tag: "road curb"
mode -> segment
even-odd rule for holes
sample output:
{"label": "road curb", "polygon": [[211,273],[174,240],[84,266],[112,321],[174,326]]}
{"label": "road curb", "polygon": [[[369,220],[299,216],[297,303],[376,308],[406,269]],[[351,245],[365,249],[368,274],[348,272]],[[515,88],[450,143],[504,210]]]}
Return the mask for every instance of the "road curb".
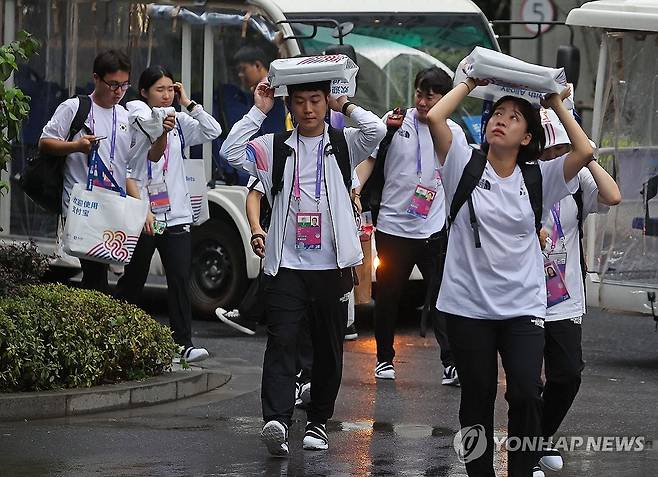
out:
{"label": "road curb", "polygon": [[231,375],[197,368],[187,370],[169,372],[159,376],[141,381],[134,381],[94,387],[86,389],[67,389],[58,391],[0,394],[0,421],[7,421],[63,417],[106,411],[145,406],[178,400],[213,390],[227,383],[231,379]]}

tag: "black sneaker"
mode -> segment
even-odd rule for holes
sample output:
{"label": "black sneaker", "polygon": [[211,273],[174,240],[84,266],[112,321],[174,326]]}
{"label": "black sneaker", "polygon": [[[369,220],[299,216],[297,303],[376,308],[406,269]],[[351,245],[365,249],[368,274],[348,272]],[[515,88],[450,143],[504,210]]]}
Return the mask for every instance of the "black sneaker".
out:
{"label": "black sneaker", "polygon": [[539,465],[535,465],[532,470],[532,477],[545,477],[545,474]]}
{"label": "black sneaker", "polygon": [[345,340],[355,340],[359,337],[354,324],[351,324],[346,330],[344,337]]}
{"label": "black sneaker", "polygon": [[377,362],[375,369],[375,377],[379,379],[383,379],[394,380],[395,378],[395,372],[394,367],[392,362]]}
{"label": "black sneaker", "polygon": [[460,386],[459,380],[457,372],[456,367],[452,365],[450,365],[445,368],[443,375],[442,382],[443,385]]}
{"label": "black sneaker", "polygon": [[324,450],[328,449],[328,437],[327,437],[325,425],[319,423],[307,422],[303,443],[303,449],[308,450]]}
{"label": "black sneaker", "polygon": [[239,331],[248,335],[254,335],[256,331],[256,322],[242,318],[239,311],[236,309],[228,311],[218,306],[215,311],[216,316],[224,323]]}

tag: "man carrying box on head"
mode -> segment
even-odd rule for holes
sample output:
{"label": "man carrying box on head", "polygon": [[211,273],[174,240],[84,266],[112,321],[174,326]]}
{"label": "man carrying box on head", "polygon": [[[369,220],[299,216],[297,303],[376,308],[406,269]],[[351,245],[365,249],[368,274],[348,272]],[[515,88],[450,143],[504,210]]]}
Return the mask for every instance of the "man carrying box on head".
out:
{"label": "man carrying box on head", "polygon": [[[360,263],[363,257],[349,194],[354,166],[366,159],[385,134],[385,128],[377,116],[349,102],[346,96],[330,97],[331,80],[339,79],[346,69],[354,66],[347,57],[336,55],[328,57],[299,58],[274,62],[270,70],[270,83],[264,81],[257,87],[254,97],[255,107],[233,127],[221,150],[232,166],[241,166],[261,181],[273,210],[265,249],[264,272],[268,281],[265,290],[268,341],[264,359],[261,397],[265,424],[260,436],[271,454],[281,456],[288,455],[288,431],[294,408],[296,344],[305,313],[309,321],[314,352],[311,389],[311,403],[307,411],[308,420],[304,438],[304,449],[320,450],[329,448],[325,425],[332,415],[342,376],[343,339],[346,327],[349,293],[353,286],[352,267]],[[299,124],[293,131],[282,135],[267,134],[249,142],[273,104],[275,91],[272,86],[286,85],[290,110]],[[358,126],[338,131],[330,127],[323,121],[329,108],[350,117]],[[282,72],[287,65],[296,67],[284,77]],[[311,225],[311,217],[316,217],[318,226]]]}

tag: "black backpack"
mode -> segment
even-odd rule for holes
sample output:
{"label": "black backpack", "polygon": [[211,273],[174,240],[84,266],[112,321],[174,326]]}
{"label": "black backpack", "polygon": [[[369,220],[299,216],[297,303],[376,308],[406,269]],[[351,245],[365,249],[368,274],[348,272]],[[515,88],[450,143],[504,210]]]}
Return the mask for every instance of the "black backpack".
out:
{"label": "black backpack", "polygon": [[386,120],[387,133],[380,143],[372,172],[361,189],[361,201],[363,206],[363,210],[370,210],[372,218],[373,225],[376,225],[381,202],[383,189],[385,180],[384,175],[384,165],[389,148],[395,135],[402,125],[406,112],[406,108],[395,108]]}
{"label": "black backpack", "polygon": [[[272,180],[272,186],[271,190],[272,200],[283,189],[283,175],[286,161],[292,152],[292,149],[284,142],[291,136],[292,130],[274,134],[273,151]],[[349,194],[352,188],[352,168],[349,156],[349,151],[343,130],[334,128],[329,126],[328,132],[331,149],[328,151],[335,157],[342,175],[345,186]]]}
{"label": "black backpack", "polygon": [[[464,203],[468,203],[469,211],[469,219],[473,233],[476,248],[481,248],[479,233],[479,228],[472,201],[471,194],[480,181],[486,165],[486,155],[481,151],[473,149],[471,157],[462,174],[452,201],[448,218],[448,226],[452,224]],[[535,218],[535,227],[537,234],[541,229],[542,211],[543,207],[542,192],[542,178],[539,165],[535,163],[520,163],[520,167]]]}
{"label": "black backpack", "polygon": [[[28,197],[39,206],[46,211],[57,215],[61,214],[61,205],[63,189],[63,178],[66,156],[57,156],[38,151],[34,157],[28,160],[18,179],[18,183]],[[91,108],[91,98],[87,95],[78,95],[79,105],[70,127],[67,141],[71,141],[73,137],[85,128],[87,133],[92,134],[84,124]]]}

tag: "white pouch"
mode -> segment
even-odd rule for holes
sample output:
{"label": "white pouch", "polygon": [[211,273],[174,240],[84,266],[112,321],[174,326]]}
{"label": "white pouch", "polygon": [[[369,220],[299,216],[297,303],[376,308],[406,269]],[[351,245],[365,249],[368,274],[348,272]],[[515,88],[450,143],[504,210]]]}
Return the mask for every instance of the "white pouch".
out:
{"label": "white pouch", "polygon": [[284,96],[288,95],[286,85],[325,81],[331,81],[331,96],[338,96],[344,95],[351,97],[355,95],[356,89],[356,76],[359,68],[348,56],[339,54],[340,55],[327,55],[281,59],[274,60],[270,65],[268,79],[271,87],[275,88],[275,96]]}
{"label": "white pouch", "polygon": [[209,214],[208,193],[207,182],[205,172],[205,165],[203,159],[186,159],[183,162],[187,187],[190,198],[193,215],[193,225],[200,225],[210,218]]}
{"label": "white pouch", "polygon": [[[486,86],[479,86],[472,91],[469,96],[495,102],[503,96],[516,96],[527,100],[531,103],[539,105],[542,98],[548,93],[560,93],[567,85],[566,75],[563,68],[552,68],[531,64],[496,51],[476,46],[473,51],[461,61],[456,70],[454,81],[454,86],[470,77],[489,82]],[[564,101],[565,107],[573,109],[573,101],[569,98]]]}

